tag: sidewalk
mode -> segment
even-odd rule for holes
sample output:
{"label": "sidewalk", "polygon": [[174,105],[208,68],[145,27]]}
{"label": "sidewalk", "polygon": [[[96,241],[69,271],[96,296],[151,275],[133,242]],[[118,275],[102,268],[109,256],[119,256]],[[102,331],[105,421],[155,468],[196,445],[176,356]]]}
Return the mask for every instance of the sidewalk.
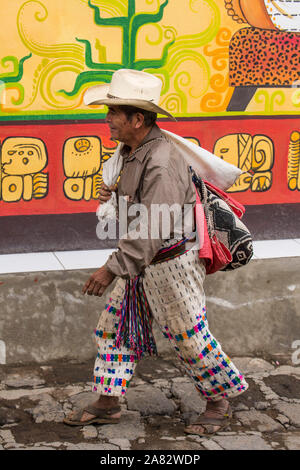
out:
{"label": "sidewalk", "polygon": [[[97,250],[63,251],[27,253],[5,254],[0,255],[0,274],[38,272],[65,271],[83,269],[97,269],[106,262],[109,256],[116,249],[101,249]],[[300,257],[300,237],[293,239],[267,240],[254,241],[253,244],[254,251],[253,260],[264,259],[273,259],[293,257]]]}
{"label": "sidewalk", "polygon": [[184,434],[185,423],[191,422],[204,410],[205,402],[201,399],[188,378],[181,370],[181,365],[174,358],[145,358],[139,365],[127,394],[121,403],[123,414],[119,425],[92,425],[73,428],[62,423],[63,417],[73,409],[95,400],[95,395],[91,391],[91,380],[93,361],[79,364],[59,361],[53,363],[14,366],[10,365],[0,365],[0,450],[93,450],[102,451],[151,450],[188,451],[223,450],[300,450],[300,366],[270,357],[266,360],[259,357],[247,358],[231,358],[245,375],[249,384],[249,390],[231,401],[234,414],[230,428],[210,438]]}

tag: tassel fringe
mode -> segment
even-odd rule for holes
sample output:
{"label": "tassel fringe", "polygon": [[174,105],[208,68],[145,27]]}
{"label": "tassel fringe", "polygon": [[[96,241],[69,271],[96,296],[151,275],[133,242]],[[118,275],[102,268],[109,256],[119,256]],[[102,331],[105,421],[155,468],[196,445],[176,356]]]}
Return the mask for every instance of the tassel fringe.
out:
{"label": "tassel fringe", "polygon": [[[153,355],[157,355],[157,349],[154,336],[152,330],[152,315],[143,286],[143,276],[139,274],[136,278],[126,281],[125,291],[121,310],[121,314],[116,338],[115,345],[118,349],[123,345],[134,352],[139,360],[146,354]],[[183,254],[187,251],[185,245],[187,238],[171,246],[161,249],[153,260],[151,264],[167,261]]]}

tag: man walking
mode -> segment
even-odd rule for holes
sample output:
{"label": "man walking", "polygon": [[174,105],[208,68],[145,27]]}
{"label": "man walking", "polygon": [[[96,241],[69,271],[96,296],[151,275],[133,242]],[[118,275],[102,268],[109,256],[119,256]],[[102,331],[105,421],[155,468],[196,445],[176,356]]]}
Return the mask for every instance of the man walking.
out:
{"label": "man walking", "polygon": [[[110,85],[93,87],[87,91],[87,104],[105,104],[109,107],[106,121],[111,131],[111,138],[123,143],[121,154],[123,161],[121,175],[116,188],[103,186],[100,192],[100,202],[104,203],[110,199],[113,190],[127,202],[128,234],[120,239],[117,251],[110,256],[107,262],[90,277],[84,287],[83,292],[89,295],[101,296],[117,276],[117,281],[108,303],[100,316],[95,333],[98,346],[98,354],[95,362],[93,390],[99,395],[93,404],[69,416],[64,422],[71,425],[117,423],[121,416],[118,398],[125,395],[136,366],[145,352],[155,352],[155,343],[151,333],[151,315],[158,323],[165,337],[169,339],[200,394],[207,402],[206,410],[196,423],[185,428],[185,432],[202,435],[213,434],[228,424],[231,412],[228,399],[238,395],[248,389],[248,384],[210,332],[207,320],[203,284],[206,272],[204,260],[199,259],[198,251],[190,248],[189,241],[193,235],[194,221],[190,228],[190,234],[180,232],[178,225],[186,207],[194,208],[196,202],[195,191],[188,165],[176,148],[161,131],[156,123],[157,113],[171,115],[158,105],[162,83],[155,76],[142,72],[124,69],[115,72]],[[169,212],[170,231],[166,237],[164,222],[160,217],[150,217],[154,207],[164,204],[181,210]],[[148,216],[142,217],[132,225],[134,204],[141,204]]]}

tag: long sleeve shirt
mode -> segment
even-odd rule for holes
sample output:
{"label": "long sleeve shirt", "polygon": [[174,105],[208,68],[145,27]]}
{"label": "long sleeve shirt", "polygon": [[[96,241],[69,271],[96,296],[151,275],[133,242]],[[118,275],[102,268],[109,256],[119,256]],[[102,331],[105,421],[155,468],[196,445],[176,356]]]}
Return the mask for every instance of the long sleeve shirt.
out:
{"label": "long sleeve shirt", "polygon": [[[126,279],[132,279],[142,272],[151,262],[163,244],[165,240],[175,238],[183,238],[186,230],[184,218],[185,214],[189,213],[187,219],[191,221],[193,217],[193,208],[196,202],[195,191],[188,165],[173,145],[161,132],[156,123],[136,150],[130,156],[130,149],[124,145],[122,150],[123,166],[118,185],[117,196],[119,200],[119,213],[120,231],[125,224],[125,233],[120,233],[120,237],[117,251],[112,253],[105,265],[108,270],[116,275]],[[190,232],[194,229],[194,222],[189,223]],[[164,210],[169,207],[169,219]],[[160,215],[160,207],[165,216]]]}

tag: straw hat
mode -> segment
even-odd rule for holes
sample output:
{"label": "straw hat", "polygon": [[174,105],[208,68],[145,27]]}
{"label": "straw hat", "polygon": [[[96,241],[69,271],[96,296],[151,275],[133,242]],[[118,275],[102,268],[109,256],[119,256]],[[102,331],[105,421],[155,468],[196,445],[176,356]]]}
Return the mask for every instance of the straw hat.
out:
{"label": "straw hat", "polygon": [[128,69],[118,69],[112,76],[110,85],[98,85],[88,88],[84,95],[83,100],[85,105],[98,105],[117,106],[126,105],[133,106],[167,116],[174,120],[176,120],[169,112],[159,106],[160,95],[162,87],[162,83],[160,79],[153,75],[145,72]]}

